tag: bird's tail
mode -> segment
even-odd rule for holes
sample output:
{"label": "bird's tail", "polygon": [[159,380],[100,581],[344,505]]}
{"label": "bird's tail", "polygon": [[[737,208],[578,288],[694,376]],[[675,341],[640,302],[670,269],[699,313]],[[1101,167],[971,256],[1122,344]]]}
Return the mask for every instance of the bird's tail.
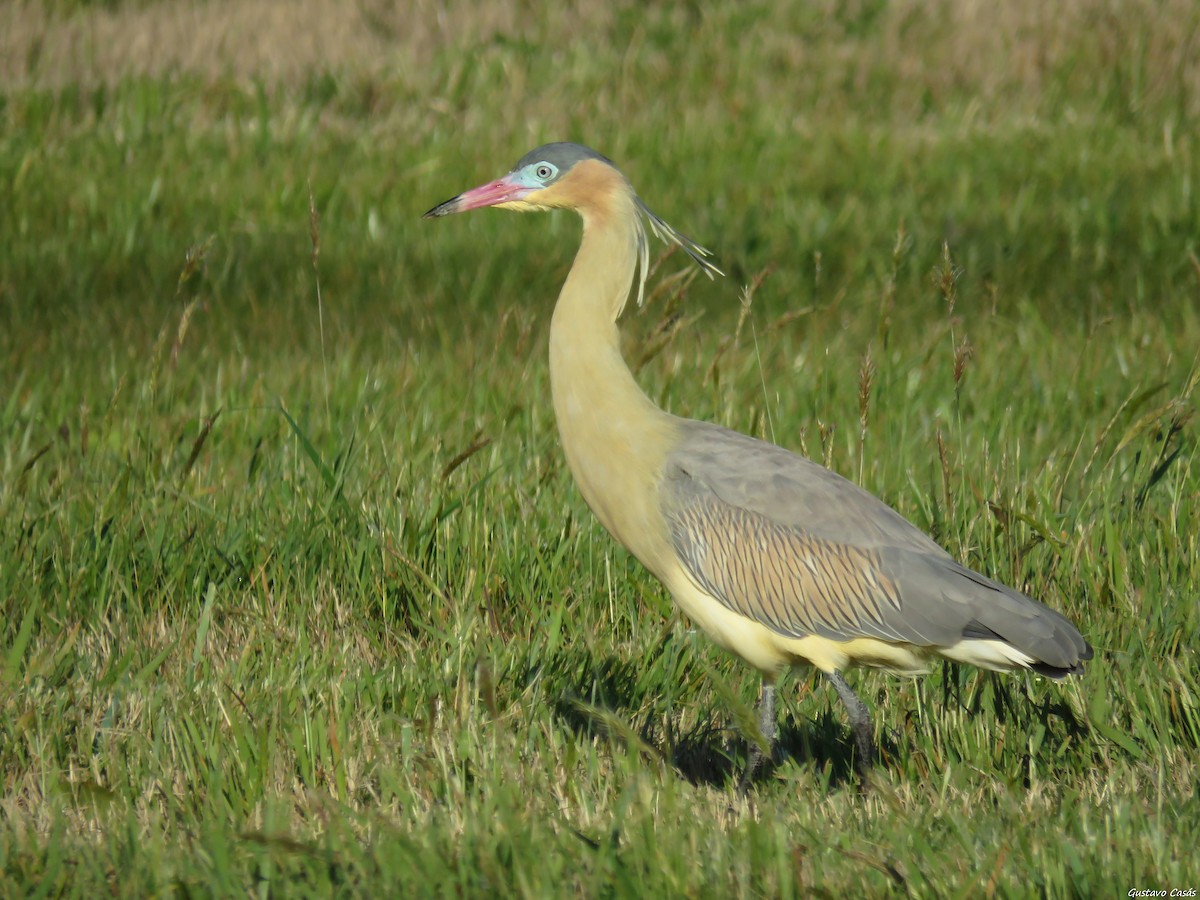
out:
{"label": "bird's tail", "polygon": [[995,592],[987,600],[976,605],[973,618],[963,630],[963,637],[971,641],[1000,641],[1016,650],[1027,659],[1025,666],[1041,675],[1056,679],[1083,672],[1083,663],[1093,657],[1093,649],[1070,620],[1056,611],[1021,593],[955,564],[960,575]]}

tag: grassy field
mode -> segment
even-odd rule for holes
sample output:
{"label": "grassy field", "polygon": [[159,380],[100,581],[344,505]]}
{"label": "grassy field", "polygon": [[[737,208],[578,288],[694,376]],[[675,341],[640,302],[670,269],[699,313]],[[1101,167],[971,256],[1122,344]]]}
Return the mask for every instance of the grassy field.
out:
{"label": "grassy field", "polygon": [[[0,25],[0,895],[707,895],[1126,896],[1131,889],[1200,889],[1200,611],[1200,471],[1195,413],[1200,382],[1200,9],[1187,2],[846,3],[591,4],[542,10],[520,3],[129,2],[4,5]],[[1024,589],[1076,620],[1097,650],[1085,676],[1062,684],[945,665],[919,681],[855,671],[849,680],[872,706],[883,755],[875,792],[861,799],[850,778],[851,738],[834,692],[801,671],[780,692],[784,757],[742,801],[734,796],[758,679],[690,629],[655,582],[601,530],[575,492],[557,444],[544,357],[549,314],[579,237],[573,217],[484,213],[423,223],[424,209],[503,172],[531,146],[578,139],[615,158],[655,212],[714,251],[728,279],[686,281],[682,256],[661,258],[647,307],[626,315],[627,353],[648,393],[675,413],[721,422],[807,453],[879,494],[969,565]]]}

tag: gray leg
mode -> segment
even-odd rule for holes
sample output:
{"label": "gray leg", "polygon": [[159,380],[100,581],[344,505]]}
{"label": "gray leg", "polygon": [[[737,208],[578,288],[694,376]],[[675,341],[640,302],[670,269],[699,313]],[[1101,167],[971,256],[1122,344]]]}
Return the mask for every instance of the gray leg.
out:
{"label": "gray leg", "polygon": [[739,783],[738,790],[739,797],[745,794],[756,772],[760,767],[765,757],[773,756],[777,729],[775,709],[775,684],[764,679],[758,706],[758,724],[761,734],[766,739],[767,749],[765,754],[757,741],[752,741],[750,757]]}
{"label": "gray leg", "polygon": [[864,788],[868,785],[869,774],[874,758],[874,750],[869,710],[867,705],[854,693],[839,671],[824,673],[836,690],[848,713],[849,720],[854,734],[856,750],[855,767]]}

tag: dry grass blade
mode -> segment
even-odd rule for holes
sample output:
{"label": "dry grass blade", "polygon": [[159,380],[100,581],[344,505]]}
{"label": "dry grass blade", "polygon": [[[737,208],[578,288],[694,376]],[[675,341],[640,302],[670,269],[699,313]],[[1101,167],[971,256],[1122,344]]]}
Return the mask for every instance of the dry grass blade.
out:
{"label": "dry grass blade", "polygon": [[182,470],[182,476],[186,477],[192,470],[217,419],[221,413],[220,409],[204,419],[199,433],[193,443],[191,450]]}
{"label": "dry grass blade", "polygon": [[442,480],[446,479],[464,463],[477,453],[491,444],[493,439],[478,432],[468,446],[457,454],[441,469],[440,476]]}

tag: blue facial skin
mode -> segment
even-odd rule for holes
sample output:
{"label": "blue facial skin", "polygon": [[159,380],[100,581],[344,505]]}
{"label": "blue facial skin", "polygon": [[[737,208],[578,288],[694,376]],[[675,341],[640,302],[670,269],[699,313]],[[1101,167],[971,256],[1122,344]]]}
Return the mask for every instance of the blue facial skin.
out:
{"label": "blue facial skin", "polygon": [[510,181],[532,190],[538,190],[546,187],[558,179],[559,171],[557,166],[547,161],[540,161],[523,166],[510,175]]}

